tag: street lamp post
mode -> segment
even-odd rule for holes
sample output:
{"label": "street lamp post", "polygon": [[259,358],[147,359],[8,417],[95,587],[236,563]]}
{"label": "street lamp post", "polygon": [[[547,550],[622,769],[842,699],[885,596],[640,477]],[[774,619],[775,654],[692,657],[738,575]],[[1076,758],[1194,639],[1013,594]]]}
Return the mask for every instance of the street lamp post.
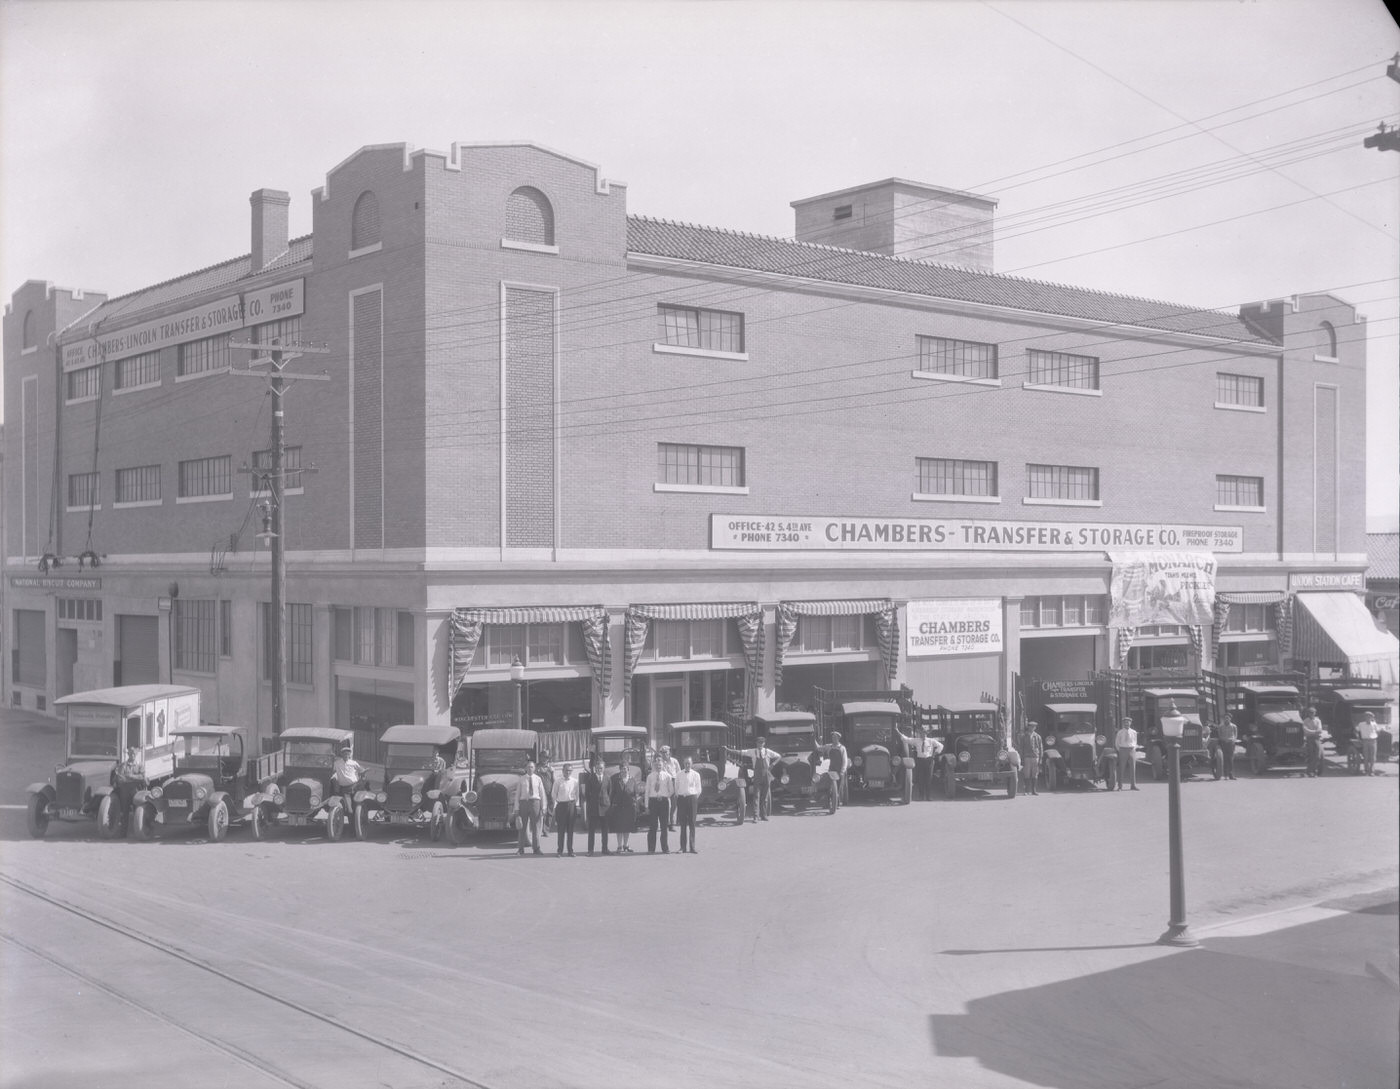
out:
{"label": "street lamp post", "polygon": [[513,683],[514,695],[514,727],[518,730],[523,729],[523,696],[525,669],[519,657],[515,655],[509,670],[509,676]]}
{"label": "street lamp post", "polygon": [[1199,943],[1190,930],[1186,918],[1181,820],[1180,815],[1180,746],[1186,720],[1171,703],[1168,713],[1161,718],[1162,730],[1169,747],[1169,777],[1168,782],[1169,822],[1170,912],[1168,928],[1158,939],[1158,944],[1182,947],[1197,947]]}

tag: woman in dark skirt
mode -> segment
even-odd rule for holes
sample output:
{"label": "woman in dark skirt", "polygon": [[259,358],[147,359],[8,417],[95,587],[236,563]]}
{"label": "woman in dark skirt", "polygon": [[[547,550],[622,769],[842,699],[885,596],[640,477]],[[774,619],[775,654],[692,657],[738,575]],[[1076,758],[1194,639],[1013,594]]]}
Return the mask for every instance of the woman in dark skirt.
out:
{"label": "woman in dark skirt", "polygon": [[636,829],[637,814],[635,801],[637,786],[641,779],[634,777],[629,778],[629,765],[624,755],[621,765],[610,781],[611,804],[607,816],[610,831],[617,837],[617,853],[633,853],[629,845],[630,834]]}

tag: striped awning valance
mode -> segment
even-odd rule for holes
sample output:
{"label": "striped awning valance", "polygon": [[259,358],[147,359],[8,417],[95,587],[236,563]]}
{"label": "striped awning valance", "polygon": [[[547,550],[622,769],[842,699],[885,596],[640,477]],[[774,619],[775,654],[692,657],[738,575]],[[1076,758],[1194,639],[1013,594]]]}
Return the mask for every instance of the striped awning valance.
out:
{"label": "striped awning valance", "polygon": [[609,622],[606,609],[599,605],[589,606],[541,606],[488,608],[466,607],[455,609],[449,619],[449,698],[454,697],[465,681],[486,625],[512,625],[578,623],[582,631],[585,653],[600,693],[606,698],[610,690]]}
{"label": "striped awning valance", "polygon": [[736,618],[761,613],[760,605],[752,602],[728,602],[724,603],[689,603],[657,605],[653,604],[631,605],[627,607],[627,614],[648,620],[695,620]]}
{"label": "striped awning valance", "polygon": [[1216,601],[1229,605],[1260,604],[1276,604],[1284,600],[1286,595],[1285,591],[1273,590],[1269,591],[1216,591]]}
{"label": "striped awning valance", "polygon": [[785,657],[795,635],[799,616],[875,615],[877,619],[877,638],[888,685],[893,686],[897,673],[899,642],[899,629],[897,607],[889,598],[876,599],[840,599],[779,602],[778,608],[775,656],[775,687],[781,684]]}
{"label": "striped awning valance", "polygon": [[644,650],[650,625],[653,621],[673,621],[729,619],[735,620],[743,649],[747,675],[746,698],[751,711],[754,690],[761,681],[764,652],[764,628],[762,607],[756,602],[705,603],[701,602],[658,605],[632,605],[627,608],[624,624],[625,639],[623,669],[623,680],[629,691],[636,667]]}

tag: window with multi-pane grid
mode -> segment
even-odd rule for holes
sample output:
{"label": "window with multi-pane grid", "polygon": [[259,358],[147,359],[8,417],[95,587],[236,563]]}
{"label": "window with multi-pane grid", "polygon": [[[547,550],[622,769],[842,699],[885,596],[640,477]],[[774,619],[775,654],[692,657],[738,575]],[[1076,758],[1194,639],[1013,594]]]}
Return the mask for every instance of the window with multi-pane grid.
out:
{"label": "window with multi-pane grid", "polygon": [[263,346],[294,345],[301,341],[302,327],[302,320],[300,316],[294,316],[256,326],[253,331],[253,341]]}
{"label": "window with multi-pane grid", "polygon": [[84,509],[99,506],[99,474],[95,472],[70,474],[68,478],[68,486],[67,505],[69,509]]}
{"label": "window with multi-pane grid", "polygon": [[1099,500],[1099,469],[1091,467],[1039,464],[1027,464],[1027,497],[1042,499]]}
{"label": "window with multi-pane grid", "polygon": [[178,347],[177,366],[177,377],[182,377],[219,370],[228,367],[230,359],[228,334],[182,344]]}
{"label": "window with multi-pane grid", "polygon": [[918,336],[918,369],[924,372],[984,379],[995,379],[999,377],[997,345],[991,344],[928,336]]}
{"label": "window with multi-pane grid", "polygon": [[1263,478],[1248,476],[1226,475],[1216,475],[1216,505],[1231,507],[1260,508],[1264,506],[1264,490]]}
{"label": "window with multi-pane grid", "polygon": [[143,466],[120,468],[115,471],[116,499],[116,504],[155,502],[161,501],[161,467],[157,464]]}
{"label": "window with multi-pane grid", "polygon": [[998,495],[997,462],[939,458],[916,458],[917,492],[926,495],[956,495],[993,497]]}
{"label": "window with multi-pane grid", "polygon": [[218,647],[217,601],[213,599],[204,600],[175,598],[173,602],[174,642],[175,668],[186,671],[211,674],[215,672]]}
{"label": "window with multi-pane grid", "polygon": [[745,485],[744,449],[740,447],[728,447],[684,444],[660,443],[658,447],[658,482],[665,484],[723,487],[741,487]]}
{"label": "window with multi-pane grid", "polygon": [[[286,603],[285,652],[286,669],[284,678],[288,684],[313,685],[313,606],[308,603]],[[267,680],[272,676],[273,650],[275,640],[274,615],[269,603],[261,602],[260,607],[262,619],[263,652],[262,657],[262,677]]]}
{"label": "window with multi-pane grid", "polygon": [[[282,492],[297,491],[303,489],[302,446],[288,446],[284,448]],[[252,468],[252,490],[254,494],[268,493],[269,475],[273,468],[273,450],[260,450],[254,452]]]}
{"label": "window with multi-pane grid", "polygon": [[224,456],[181,461],[178,466],[178,486],[177,497],[182,498],[207,497],[231,497],[231,456]]}
{"label": "window with multi-pane grid", "polygon": [[658,308],[661,342],[667,346],[735,353],[744,352],[744,319],[742,313],[661,304]]}
{"label": "window with multi-pane grid", "polygon": [[1272,630],[1268,613],[1270,606],[1260,603],[1247,603],[1245,604],[1231,604],[1224,630],[1229,633],[1268,632]]}
{"label": "window with multi-pane grid", "polygon": [[870,618],[864,614],[816,616],[799,616],[790,649],[795,653],[852,652],[868,650],[875,645],[873,633],[869,630]]}
{"label": "window with multi-pane grid", "polygon": [[1026,629],[1087,627],[1104,626],[1107,608],[1104,595],[1040,595],[1024,597],[1020,604],[1020,627]]}
{"label": "window with multi-pane grid", "polygon": [[160,380],[160,353],[155,351],[118,360],[115,366],[115,388],[119,390],[158,384]]}
{"label": "window with multi-pane grid", "polygon": [[66,377],[66,400],[70,402],[99,396],[101,384],[101,364],[67,372]]}
{"label": "window with multi-pane grid", "polygon": [[1216,404],[1249,407],[1264,407],[1264,381],[1263,377],[1220,372],[1217,376]]}
{"label": "window with multi-pane grid", "polygon": [[1027,353],[1028,371],[1026,379],[1028,384],[1090,389],[1099,389],[1099,358],[1068,353],[1030,349]]}
{"label": "window with multi-pane grid", "polygon": [[102,600],[93,598],[56,598],[57,620],[99,622],[103,619]]}
{"label": "window with multi-pane grid", "polygon": [[729,635],[734,621],[725,619],[704,619],[700,620],[660,620],[650,623],[644,654],[646,658],[661,660],[669,659],[680,660],[720,658],[726,657],[729,647],[740,647],[737,635]]}

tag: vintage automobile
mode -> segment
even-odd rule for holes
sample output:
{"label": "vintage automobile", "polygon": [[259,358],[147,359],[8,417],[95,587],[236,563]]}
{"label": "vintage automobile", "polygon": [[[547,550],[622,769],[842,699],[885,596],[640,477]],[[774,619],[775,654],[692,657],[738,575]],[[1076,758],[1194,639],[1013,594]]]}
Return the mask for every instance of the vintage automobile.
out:
{"label": "vintage automobile", "polygon": [[1324,687],[1314,692],[1314,702],[1320,717],[1326,726],[1337,754],[1346,758],[1349,772],[1358,773],[1362,770],[1360,746],[1354,743],[1356,726],[1366,712],[1373,713],[1378,729],[1376,760],[1381,761],[1389,760],[1394,750],[1394,731],[1391,707],[1379,687]]}
{"label": "vintage automobile", "polygon": [[394,827],[428,831],[430,839],[436,841],[445,834],[447,805],[452,797],[459,797],[470,788],[470,769],[465,761],[458,762],[459,753],[465,752],[459,728],[447,725],[397,724],[386,729],[380,738],[385,768],[385,779],[382,791],[363,790],[356,793],[353,818],[356,838],[363,838],[376,827]]}
{"label": "vintage automobile", "polygon": [[260,779],[258,790],[244,798],[247,820],[255,839],[262,839],[278,826],[302,828],[323,826],[328,839],[337,842],[353,819],[351,806],[333,782],[333,768],[339,749],[353,741],[353,733],[348,730],[326,727],[293,727],[282,732],[274,766],[281,769]]}
{"label": "vintage automobile", "polygon": [[904,804],[911,804],[914,760],[900,728],[905,716],[898,703],[883,700],[846,702],[841,705],[841,735],[850,758],[847,784],[850,794],[881,795],[896,797]]}
{"label": "vintage automobile", "polygon": [[1166,780],[1168,749],[1160,721],[1174,712],[1185,719],[1180,740],[1179,760],[1182,773],[1188,776],[1196,767],[1209,768],[1216,780],[1223,776],[1224,762],[1218,742],[1211,738],[1209,729],[1203,725],[1200,712],[1201,705],[1200,696],[1194,688],[1168,687],[1142,688],[1138,722],[1140,726],[1139,741],[1144,750],[1152,777],[1156,781]]}
{"label": "vintage automobile", "polygon": [[479,729],[470,738],[470,775],[468,787],[449,797],[446,806],[446,826],[449,839],[454,844],[464,843],[471,832],[508,831],[516,828],[518,819],[515,791],[528,763],[538,761],[540,753],[539,736],[535,730]]}
{"label": "vintage automobile", "polygon": [[670,724],[669,732],[672,756],[680,763],[688,756],[692,759],[692,767],[700,774],[702,786],[699,808],[727,808],[734,805],[742,789],[739,765],[726,754],[733,751],[727,749],[728,728],[723,722],[707,720],[689,720]]}
{"label": "vintage automobile", "polygon": [[28,785],[27,825],[30,836],[43,838],[51,821],[96,821],[101,838],[124,836],[132,803],[137,792],[162,782],[170,776],[174,766],[172,731],[198,725],[200,716],[200,689],[181,685],[132,685],[75,693],[53,701],[65,716],[65,758],[48,781]]}
{"label": "vintage automobile", "polygon": [[937,766],[942,777],[945,797],[950,800],[956,797],[958,785],[964,781],[990,786],[1004,785],[1008,798],[1015,798],[1017,791],[1018,769],[1012,762],[1004,728],[1001,723],[998,708],[993,704],[977,703],[942,706],[938,709],[944,748],[938,759]]}
{"label": "vintage automobile", "polygon": [[1046,703],[1037,712],[1037,723],[1044,742],[1043,769],[1047,790],[1053,791],[1070,782],[1086,783],[1092,788],[1101,782],[1109,791],[1115,788],[1117,780],[1117,755],[1111,744],[1111,739],[1097,729],[1098,704],[1085,702]]}
{"label": "vintage automobile", "polygon": [[1300,771],[1305,769],[1307,760],[1301,713],[1301,701],[1298,688],[1294,686],[1248,682],[1238,684],[1242,704],[1238,723],[1252,772],[1257,775],[1267,770]]}
{"label": "vintage automobile", "polygon": [[831,814],[836,811],[838,799],[827,771],[829,763],[816,739],[816,716],[808,711],[759,712],[752,719],[754,735],[763,734],[767,739],[767,748],[779,754],[780,759],[772,789],[774,804],[787,803],[800,810],[814,804],[825,806]]}
{"label": "vintage automobile", "polygon": [[138,791],[134,797],[131,815],[131,835],[141,839],[153,838],[159,829],[204,827],[210,841],[217,842],[225,837],[232,821],[244,819],[244,742],[241,728],[212,725],[199,725],[170,732],[174,742],[174,774],[162,784]]}

